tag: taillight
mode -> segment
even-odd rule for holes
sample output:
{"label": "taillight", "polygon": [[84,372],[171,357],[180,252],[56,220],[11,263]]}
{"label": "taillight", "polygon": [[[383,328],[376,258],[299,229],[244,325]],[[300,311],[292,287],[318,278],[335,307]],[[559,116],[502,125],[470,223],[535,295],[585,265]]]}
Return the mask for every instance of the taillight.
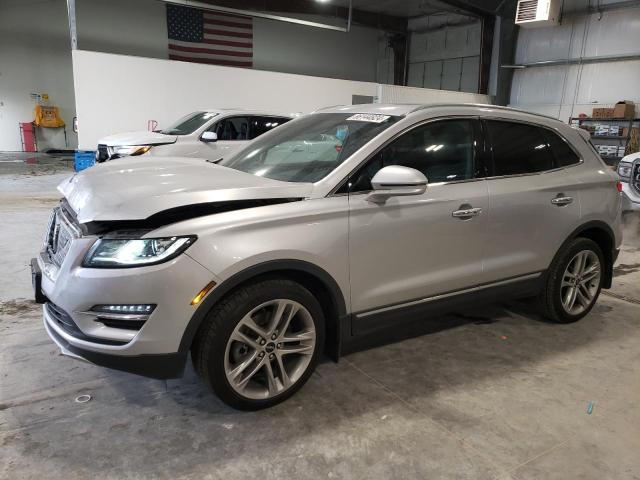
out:
{"label": "taillight", "polygon": [[617,191],[620,193],[622,192],[622,188],[623,188],[621,181],[617,181],[616,184]]}

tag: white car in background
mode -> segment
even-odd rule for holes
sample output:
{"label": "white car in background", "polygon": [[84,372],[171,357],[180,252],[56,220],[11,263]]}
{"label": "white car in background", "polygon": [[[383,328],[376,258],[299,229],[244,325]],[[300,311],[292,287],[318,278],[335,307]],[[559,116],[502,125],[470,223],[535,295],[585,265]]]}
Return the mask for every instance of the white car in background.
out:
{"label": "white car in background", "polygon": [[158,131],[137,131],[110,135],[99,140],[96,155],[96,162],[100,163],[122,157],[149,154],[155,156],[197,157],[212,160],[216,160],[243,146],[249,141],[272,129],[289,121],[293,116],[254,111],[232,110],[219,109],[198,111],[188,114],[169,127]]}
{"label": "white car in background", "polygon": [[622,185],[623,211],[640,211],[640,152],[636,152],[628,155],[622,158],[618,166],[618,172]]}

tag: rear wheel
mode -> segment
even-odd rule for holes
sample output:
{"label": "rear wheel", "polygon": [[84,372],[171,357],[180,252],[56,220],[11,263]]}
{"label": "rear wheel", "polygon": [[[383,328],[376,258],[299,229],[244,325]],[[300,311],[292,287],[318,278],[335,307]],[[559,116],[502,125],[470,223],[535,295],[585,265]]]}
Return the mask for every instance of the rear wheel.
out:
{"label": "rear wheel", "polygon": [[594,241],[584,238],[577,238],[564,248],[552,265],[548,273],[545,285],[540,296],[540,303],[544,315],[551,320],[561,323],[568,323],[576,321],[587,315],[593,307],[600,293],[605,262],[601,249]]}
{"label": "rear wheel", "polygon": [[247,410],[256,410],[280,403],[301,388],[314,370],[322,350],[324,339],[324,320],[321,307],[315,297],[306,289],[293,281],[282,279],[263,280],[244,287],[233,292],[212,310],[200,332],[193,350],[194,362],[197,370],[208,382],[216,394],[226,403],[235,408]]}

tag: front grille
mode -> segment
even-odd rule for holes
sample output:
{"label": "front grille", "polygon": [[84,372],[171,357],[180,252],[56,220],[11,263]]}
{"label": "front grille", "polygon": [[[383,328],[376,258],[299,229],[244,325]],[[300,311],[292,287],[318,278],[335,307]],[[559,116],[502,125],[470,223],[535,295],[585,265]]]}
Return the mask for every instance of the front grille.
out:
{"label": "front grille", "polygon": [[58,306],[50,302],[46,302],[45,308],[50,318],[63,330],[68,334],[76,338],[90,342],[108,345],[123,345],[128,342],[122,341],[111,340],[89,336],[83,333],[71,317],[71,316]]}
{"label": "front grille", "polygon": [[79,229],[73,224],[73,220],[71,220],[59,206],[53,212],[48,225],[45,240],[45,250],[48,255],[51,262],[58,267],[60,267],[66,256],[72,243],[73,239],[80,236]]}
{"label": "front grille", "polygon": [[640,161],[636,160],[634,163],[632,176],[631,179],[631,183],[636,192],[640,193]]}
{"label": "front grille", "polygon": [[97,148],[96,157],[96,162],[99,163],[107,161],[109,159],[109,155],[108,148],[107,146],[103,144],[99,144]]}

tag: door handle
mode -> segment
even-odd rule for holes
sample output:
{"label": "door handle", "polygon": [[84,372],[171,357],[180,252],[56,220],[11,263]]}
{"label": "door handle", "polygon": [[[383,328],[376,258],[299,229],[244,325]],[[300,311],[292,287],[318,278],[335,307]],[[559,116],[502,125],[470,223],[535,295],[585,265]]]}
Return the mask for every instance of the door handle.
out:
{"label": "door handle", "polygon": [[482,208],[467,208],[458,210],[452,212],[452,217],[462,219],[468,219],[480,215],[482,211]]}
{"label": "door handle", "polygon": [[559,194],[559,195],[551,200],[551,203],[557,206],[564,206],[573,203],[573,197],[567,196],[561,195],[563,194]]}

